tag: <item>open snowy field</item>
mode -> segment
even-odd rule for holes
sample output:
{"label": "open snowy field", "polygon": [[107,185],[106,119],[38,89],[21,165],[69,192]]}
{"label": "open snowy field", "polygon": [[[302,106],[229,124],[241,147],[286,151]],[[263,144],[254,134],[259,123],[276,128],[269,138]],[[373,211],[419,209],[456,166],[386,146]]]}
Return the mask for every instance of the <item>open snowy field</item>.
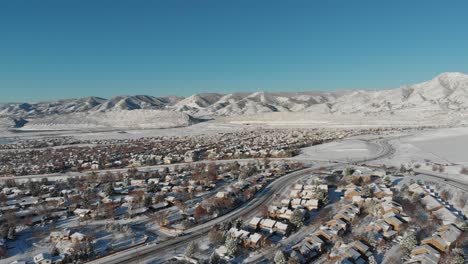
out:
{"label": "open snowy field", "polygon": [[303,149],[301,154],[294,158],[301,160],[311,160],[334,161],[346,162],[349,159],[357,160],[361,159],[365,159],[372,156],[376,155],[379,150],[378,146],[374,144],[361,139],[349,139],[347,140],[337,141],[314,146]]}
{"label": "open snowy field", "polygon": [[100,130],[96,129],[82,130],[62,130],[50,131],[44,130],[18,131],[18,132],[7,130],[0,131],[0,144],[9,142],[16,138],[28,138],[49,137],[72,136],[78,139],[86,139],[90,140],[95,139],[133,139],[145,137],[166,136],[191,136],[212,134],[233,132],[238,130],[247,129],[254,129],[254,126],[247,126],[235,124],[222,124],[214,122],[205,122],[186,127],[181,127],[161,129],[150,128],[146,129],[106,129]]}
{"label": "open snowy field", "polygon": [[404,142],[413,145],[424,152],[432,154],[450,163],[457,164],[468,165],[468,127],[461,128],[457,128],[438,130],[424,133],[415,137],[410,137],[402,142]]}
{"label": "open snowy field", "polygon": [[218,118],[219,122],[234,124],[241,124],[258,125],[274,127],[313,127],[336,128],[350,128],[397,127],[445,126],[458,126],[467,125],[467,118],[468,114],[465,110],[455,113],[448,113],[437,111],[396,111],[391,113],[354,113],[344,114],[334,113],[334,114],[315,112],[286,112],[264,113],[252,115],[246,115]]}
{"label": "open snowy field", "polygon": [[[459,127],[457,128],[447,128],[430,130],[414,132],[400,138],[389,141],[395,150],[393,155],[385,159],[380,160],[373,162],[376,163],[397,166],[404,165],[409,168],[410,167],[420,166],[421,169],[428,170],[432,170],[433,165],[444,165],[444,173],[455,174],[460,174],[461,169],[468,166],[468,149],[464,146],[468,146],[468,127]],[[467,178],[468,176],[462,176]]]}

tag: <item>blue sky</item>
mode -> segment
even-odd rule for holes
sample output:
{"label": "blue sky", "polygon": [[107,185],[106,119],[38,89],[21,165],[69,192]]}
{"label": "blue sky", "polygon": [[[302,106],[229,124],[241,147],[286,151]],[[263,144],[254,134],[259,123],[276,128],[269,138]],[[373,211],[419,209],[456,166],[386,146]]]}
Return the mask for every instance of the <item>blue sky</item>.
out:
{"label": "blue sky", "polygon": [[444,71],[468,72],[468,1],[396,0],[389,1],[361,0],[294,0],[290,1],[262,0],[158,0],[125,1],[113,0],[12,0],[0,2],[0,101],[36,101],[50,99],[89,96],[107,97],[125,94],[145,94],[159,96],[174,94],[184,96],[199,92],[272,91],[286,91],[387,88],[424,81]]}

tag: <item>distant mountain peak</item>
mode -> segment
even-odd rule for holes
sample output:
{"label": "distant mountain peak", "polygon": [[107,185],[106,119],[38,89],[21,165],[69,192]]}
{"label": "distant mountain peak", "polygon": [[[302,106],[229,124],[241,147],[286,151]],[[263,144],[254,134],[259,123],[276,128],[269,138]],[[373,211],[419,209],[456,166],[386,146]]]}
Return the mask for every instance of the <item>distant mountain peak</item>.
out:
{"label": "distant mountain peak", "polygon": [[440,74],[433,79],[434,80],[436,80],[444,86],[453,86],[453,84],[456,84],[462,82],[468,82],[468,74],[467,74],[460,72],[445,72],[441,74]]}
{"label": "distant mountain peak", "polygon": [[98,97],[86,97],[79,99],[69,99],[30,104],[26,103],[6,103],[0,104],[0,116],[4,116],[16,118],[32,118],[73,113],[98,113],[140,110],[158,110],[182,112],[195,117],[211,118],[219,116],[252,115],[269,112],[321,112],[345,114],[350,113],[373,113],[403,111],[453,111],[468,110],[468,74],[460,72],[444,72],[425,82],[404,86],[400,88],[383,90],[338,91],[270,92],[264,91],[223,94],[217,93],[202,93],[184,97],[173,96],[159,97],[144,95],[122,95],[106,99]]}
{"label": "distant mountain peak", "polygon": [[440,74],[435,78],[468,78],[468,74],[461,72],[445,72]]}

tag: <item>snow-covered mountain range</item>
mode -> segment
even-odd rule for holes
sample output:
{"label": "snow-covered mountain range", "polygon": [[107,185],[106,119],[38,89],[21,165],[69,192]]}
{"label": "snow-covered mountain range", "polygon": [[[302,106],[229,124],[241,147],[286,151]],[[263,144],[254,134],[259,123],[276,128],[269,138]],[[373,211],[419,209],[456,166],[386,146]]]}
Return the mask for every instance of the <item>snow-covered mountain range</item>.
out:
{"label": "snow-covered mountain range", "polygon": [[[146,128],[153,122],[168,120],[163,127],[169,127],[171,119],[175,119],[177,126],[189,125],[197,118],[214,118],[223,116],[228,117],[243,115],[254,115],[263,113],[286,112],[304,112],[324,114],[387,114],[392,113],[433,111],[440,112],[468,111],[468,74],[451,72],[440,74],[431,80],[421,83],[393,89],[379,90],[362,90],[325,92],[315,91],[294,93],[290,92],[264,92],[221,94],[214,93],[196,94],[186,98],[174,96],[164,97],[159,97],[139,95],[133,96],[119,96],[108,99],[96,97],[91,97],[35,103],[0,103],[0,120],[10,120],[11,125],[19,127],[23,126],[26,119],[28,125],[53,123],[65,126],[73,121],[75,125],[82,123],[89,125],[111,126],[126,125],[125,120],[116,116],[129,116],[133,119],[132,124],[139,124],[139,118]],[[128,111],[135,111],[130,115]]]}

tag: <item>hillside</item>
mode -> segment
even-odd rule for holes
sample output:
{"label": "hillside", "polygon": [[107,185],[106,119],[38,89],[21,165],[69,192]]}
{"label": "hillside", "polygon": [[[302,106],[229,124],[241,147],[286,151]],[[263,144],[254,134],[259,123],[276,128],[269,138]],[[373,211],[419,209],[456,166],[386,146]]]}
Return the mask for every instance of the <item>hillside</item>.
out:
{"label": "hillside", "polygon": [[[77,99],[69,99],[36,103],[0,103],[0,120],[3,127],[64,127],[123,127],[127,126],[150,127],[168,127],[189,125],[197,118],[221,118],[231,120],[251,120],[270,113],[309,113],[316,116],[327,116],[332,115],[339,119],[351,114],[358,122],[362,116],[401,117],[409,122],[422,114],[426,118],[431,119],[431,113],[441,116],[445,113],[450,113],[450,123],[457,123],[457,119],[465,116],[457,114],[468,111],[468,75],[463,73],[443,73],[428,81],[393,89],[379,90],[362,90],[325,92],[317,91],[295,92],[264,92],[221,94],[215,93],[196,94],[185,98],[176,96],[158,97],[142,95],[128,96],[118,96],[108,99],[96,97],[88,97]],[[292,115],[307,120],[309,114]]]}

